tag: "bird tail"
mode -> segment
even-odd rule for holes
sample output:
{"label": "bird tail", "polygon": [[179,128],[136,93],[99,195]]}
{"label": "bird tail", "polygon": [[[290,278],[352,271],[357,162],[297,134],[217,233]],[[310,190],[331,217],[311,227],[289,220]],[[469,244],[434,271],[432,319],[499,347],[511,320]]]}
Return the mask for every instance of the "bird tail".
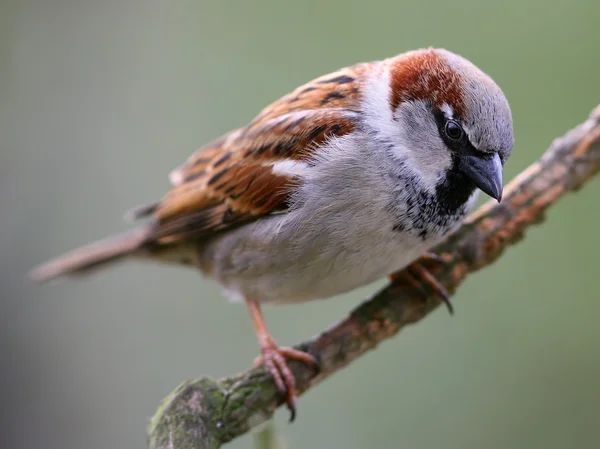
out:
{"label": "bird tail", "polygon": [[81,247],[48,262],[34,269],[29,273],[29,277],[32,281],[40,283],[62,276],[88,274],[96,269],[125,258],[132,255],[143,247],[148,241],[151,231],[150,227],[135,229],[126,233],[109,237],[94,243]]}

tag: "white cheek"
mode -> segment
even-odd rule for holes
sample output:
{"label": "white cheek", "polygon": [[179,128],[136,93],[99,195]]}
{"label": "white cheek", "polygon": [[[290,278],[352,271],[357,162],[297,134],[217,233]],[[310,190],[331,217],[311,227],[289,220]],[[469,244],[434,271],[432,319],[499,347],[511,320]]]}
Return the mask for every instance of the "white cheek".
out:
{"label": "white cheek", "polygon": [[406,160],[407,165],[418,173],[425,186],[431,193],[452,164],[451,154],[440,137],[436,122],[427,104],[421,100],[408,103],[404,103],[399,106],[394,114],[396,126],[396,138],[397,146],[394,150],[397,158]]}
{"label": "white cheek", "polygon": [[451,165],[451,161],[448,156],[448,160],[440,155],[432,152],[426,152],[418,153],[414,152],[411,154],[412,158],[412,162],[419,172],[423,181],[423,183],[432,194],[442,178],[445,171],[449,169]]}
{"label": "white cheek", "polygon": [[[389,108],[390,80],[388,69],[384,67],[381,72],[375,74],[364,84],[365,94],[362,106],[366,117],[365,121],[374,132],[386,151],[391,151],[392,158],[404,164],[404,169],[409,171],[423,181],[423,188],[432,193],[445,172],[450,168],[452,163],[450,153],[440,137],[435,120],[427,104],[422,101],[415,101],[408,103],[402,103],[394,112]],[[452,110],[448,105],[445,112],[452,114]]]}

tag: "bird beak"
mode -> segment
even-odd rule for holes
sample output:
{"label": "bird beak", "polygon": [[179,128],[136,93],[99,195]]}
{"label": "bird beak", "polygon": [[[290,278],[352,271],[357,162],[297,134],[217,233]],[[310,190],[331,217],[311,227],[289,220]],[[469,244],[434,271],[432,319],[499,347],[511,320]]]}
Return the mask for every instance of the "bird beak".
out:
{"label": "bird beak", "polygon": [[491,157],[483,157],[472,155],[462,155],[459,161],[458,169],[465,175],[472,180],[475,185],[485,193],[500,202],[502,195],[503,186],[502,165],[499,155],[496,153]]}

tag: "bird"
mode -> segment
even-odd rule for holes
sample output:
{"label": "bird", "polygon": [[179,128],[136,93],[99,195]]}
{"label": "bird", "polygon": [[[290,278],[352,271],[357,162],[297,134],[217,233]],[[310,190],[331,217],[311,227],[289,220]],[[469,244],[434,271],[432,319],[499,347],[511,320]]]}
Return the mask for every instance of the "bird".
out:
{"label": "bird", "polygon": [[306,352],[278,345],[268,330],[261,309],[262,304],[292,304],[329,298],[361,287],[410,266],[419,267],[411,273],[433,287],[446,302],[446,292],[420,261],[432,256],[431,249],[456,230],[474,206],[481,191],[500,202],[503,188],[503,168],[514,146],[512,111],[502,90],[491,77],[464,57],[443,48],[428,47],[404,52],[390,58],[356,64],[316,78],[266,106],[247,125],[231,131],[197,149],[169,175],[171,185],[160,200],[130,210],[125,216],[141,223],[128,231],[73,250],[30,271],[30,280],[41,283],[62,276],[83,276],[125,259],[149,260],[186,266],[217,282],[231,301],[247,305],[261,351],[254,364],[266,366],[294,418],[296,411],[295,381],[287,360],[298,360],[318,370],[318,361]]}

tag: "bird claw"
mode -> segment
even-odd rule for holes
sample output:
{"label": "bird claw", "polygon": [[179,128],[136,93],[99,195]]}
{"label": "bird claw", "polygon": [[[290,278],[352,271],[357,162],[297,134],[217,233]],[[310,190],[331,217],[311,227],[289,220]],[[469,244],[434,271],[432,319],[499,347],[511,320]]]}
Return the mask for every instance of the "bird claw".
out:
{"label": "bird claw", "polygon": [[442,301],[446,306],[450,314],[454,315],[454,309],[450,300],[450,296],[448,292],[445,288],[423,264],[426,263],[434,263],[444,265],[448,263],[440,256],[432,252],[428,252],[423,254],[420,258],[407,267],[408,278],[419,291],[426,297],[428,296],[428,292],[423,288],[423,284],[428,285]]}
{"label": "bird claw", "polygon": [[318,370],[319,365],[315,358],[308,353],[288,347],[278,347],[274,342],[270,342],[261,348],[261,354],[254,361],[254,366],[264,365],[272,376],[275,384],[280,393],[286,395],[286,405],[290,412],[290,422],[294,421],[296,414],[295,378],[287,363],[287,359],[300,361]]}

